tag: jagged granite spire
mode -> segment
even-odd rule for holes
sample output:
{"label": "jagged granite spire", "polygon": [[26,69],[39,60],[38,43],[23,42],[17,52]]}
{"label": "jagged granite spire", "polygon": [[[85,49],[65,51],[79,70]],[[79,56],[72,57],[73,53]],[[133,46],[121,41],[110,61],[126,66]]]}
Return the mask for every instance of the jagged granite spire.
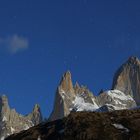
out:
{"label": "jagged granite spire", "polygon": [[36,104],[32,112],[32,113],[26,116],[24,116],[20,114],[17,113],[15,109],[11,109],[9,106],[8,102],[8,98],[4,95],[2,96],[0,96],[0,139],[3,139],[8,136],[14,133],[17,133],[23,130],[25,130],[35,125],[39,124],[42,120],[42,118],[39,106],[37,105]]}
{"label": "jagged granite spire", "polygon": [[41,111],[39,104],[36,104],[33,109],[32,113],[29,114],[28,117],[33,123],[35,125],[37,125],[42,122],[43,119]]}
{"label": "jagged granite spire", "polygon": [[140,60],[136,57],[133,56],[131,57],[119,68],[115,74],[113,81],[113,85],[112,86],[113,89],[117,89],[125,93],[126,94],[130,94],[135,100],[138,106],[139,104],[140,106]]}
{"label": "jagged granite spire", "polygon": [[71,75],[70,71],[67,71],[62,77],[61,81],[59,85],[59,88],[65,91],[66,92],[73,92],[74,91],[73,86]]}
{"label": "jagged granite spire", "polygon": [[3,96],[0,96],[0,112],[1,114],[6,113],[8,112],[10,108],[9,109],[8,99],[5,95],[1,95]]}
{"label": "jagged granite spire", "polygon": [[67,71],[62,77],[62,78],[56,92],[55,100],[54,105],[53,112],[51,113],[50,120],[55,120],[65,117],[63,116],[67,116],[70,112],[69,108],[70,108],[72,104],[72,100],[75,98],[75,94],[72,81],[71,75],[70,71]]}
{"label": "jagged granite spire", "polygon": [[50,120],[55,120],[63,118],[65,116],[69,115],[70,112],[73,107],[73,104],[76,97],[78,96],[82,97],[84,101],[90,103],[94,103],[95,101],[95,99],[92,93],[92,92],[89,91],[86,87],[82,86],[79,85],[77,81],[74,87],[73,85],[70,71],[67,71],[62,77],[62,78],[59,85],[57,89],[55,98],[54,107],[52,112],[50,116]]}

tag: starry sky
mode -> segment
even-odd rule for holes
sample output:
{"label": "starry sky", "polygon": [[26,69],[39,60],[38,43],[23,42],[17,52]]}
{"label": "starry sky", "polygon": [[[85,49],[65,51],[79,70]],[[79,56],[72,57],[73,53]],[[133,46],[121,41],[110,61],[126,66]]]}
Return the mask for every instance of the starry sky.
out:
{"label": "starry sky", "polygon": [[43,113],[46,118],[52,110],[55,92],[62,75],[65,71],[70,70],[72,74],[73,83],[77,81],[81,84],[86,85],[96,96],[101,89],[107,90],[111,88],[113,76],[115,72],[122,63],[126,61],[128,57],[134,55],[140,58],[140,0],[19,0],[0,0],[0,95],[4,94],[8,96],[10,105],[11,107],[16,109],[19,113],[26,114],[31,111],[35,103],[39,103]]}

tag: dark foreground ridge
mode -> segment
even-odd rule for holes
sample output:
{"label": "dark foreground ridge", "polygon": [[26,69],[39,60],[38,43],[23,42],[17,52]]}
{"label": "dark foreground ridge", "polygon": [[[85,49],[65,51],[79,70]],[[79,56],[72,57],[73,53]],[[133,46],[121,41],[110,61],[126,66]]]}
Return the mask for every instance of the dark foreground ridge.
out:
{"label": "dark foreground ridge", "polygon": [[135,109],[133,110],[124,110],[109,112],[73,112],[67,117],[63,119],[38,125],[29,129],[30,130],[23,131],[18,134],[14,134],[7,138],[6,140],[139,140],[140,138],[140,109]]}

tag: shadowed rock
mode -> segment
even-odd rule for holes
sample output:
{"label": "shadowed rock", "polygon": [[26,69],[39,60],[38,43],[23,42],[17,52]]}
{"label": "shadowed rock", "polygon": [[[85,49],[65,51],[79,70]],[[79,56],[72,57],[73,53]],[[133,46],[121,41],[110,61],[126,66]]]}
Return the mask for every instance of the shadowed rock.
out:
{"label": "shadowed rock", "polygon": [[117,89],[125,93],[126,94],[127,94],[131,95],[134,99],[136,101],[137,105],[140,105],[140,62],[138,58],[136,57],[130,57],[117,71],[114,77],[113,82],[112,88],[115,89]]}
{"label": "shadowed rock", "polygon": [[50,122],[33,127],[26,131],[24,131],[18,134],[14,134],[5,140],[35,140],[39,139],[44,140],[139,140],[140,136],[140,112],[139,108],[134,110],[127,110],[108,112],[81,112],[71,113],[68,117],[64,118],[61,120]]}

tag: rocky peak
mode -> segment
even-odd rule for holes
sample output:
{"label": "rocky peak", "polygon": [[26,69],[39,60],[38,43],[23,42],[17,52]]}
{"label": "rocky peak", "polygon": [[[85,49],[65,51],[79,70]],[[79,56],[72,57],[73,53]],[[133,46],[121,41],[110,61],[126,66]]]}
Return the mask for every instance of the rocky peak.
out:
{"label": "rocky peak", "polygon": [[[6,111],[8,109],[9,109],[8,99],[7,96],[3,95],[1,96],[0,97],[0,105],[1,109],[0,110],[2,111]],[[3,110],[3,109],[4,109],[4,110]]]}
{"label": "rocky peak", "polygon": [[35,105],[33,109],[34,114],[36,112],[40,112],[40,108],[39,104],[35,104]]}
{"label": "rocky peak", "polygon": [[9,106],[8,102],[8,98],[4,95],[0,97],[0,108],[1,106],[0,115],[0,139],[7,137],[9,135],[14,134],[12,133],[17,133],[23,130],[29,129],[31,127],[38,124],[42,121],[42,118],[40,109],[39,105],[35,105],[34,109],[33,109],[32,113],[26,116],[20,115],[22,114],[17,113],[15,109],[11,109]]}
{"label": "rocky peak", "polygon": [[72,100],[75,98],[75,94],[72,81],[71,75],[70,71],[68,71],[64,74],[63,74],[62,78],[56,92],[54,106],[53,110],[50,117],[50,120],[55,120],[65,117],[63,116],[67,116],[70,112],[69,108],[70,108],[72,104]]}
{"label": "rocky peak", "polygon": [[0,100],[1,100],[3,104],[8,104],[8,99],[6,95],[2,95],[1,97],[0,95]]}
{"label": "rocky peak", "polygon": [[112,86],[113,89],[117,89],[125,93],[126,94],[128,94],[132,96],[132,98],[133,96],[136,102],[138,106],[139,104],[140,106],[140,60],[136,57],[130,57],[117,71],[115,74],[113,81],[113,85]]}
{"label": "rocky peak", "polygon": [[80,87],[79,83],[77,81],[74,87],[74,89],[79,89]]}
{"label": "rocky peak", "polygon": [[50,120],[55,120],[63,118],[65,116],[69,115],[70,112],[73,107],[73,104],[77,96],[80,96],[84,101],[85,102],[93,103],[95,100],[93,99],[95,99],[92,93],[93,92],[91,92],[87,89],[88,88],[84,86],[80,86],[77,81],[74,87],[73,85],[70,71],[67,71],[62,77],[61,81],[57,89],[55,98],[54,107],[50,117]]}
{"label": "rocky peak", "polygon": [[33,109],[32,113],[31,113],[28,115],[28,119],[32,121],[34,125],[36,125],[40,123],[41,123],[42,119],[43,119],[42,116],[41,110],[39,104],[36,104]]}
{"label": "rocky peak", "polygon": [[62,77],[61,82],[60,80],[59,88],[65,91],[65,92],[69,92],[72,91],[73,93],[73,85],[70,71],[67,71]]}
{"label": "rocky peak", "polygon": [[140,62],[138,58],[134,56],[133,56],[129,57],[129,58],[126,63],[133,65],[135,65],[140,64]]}
{"label": "rocky peak", "polygon": [[76,84],[74,86],[75,93],[79,93],[78,92],[80,89],[81,88],[78,82],[76,82]]}

